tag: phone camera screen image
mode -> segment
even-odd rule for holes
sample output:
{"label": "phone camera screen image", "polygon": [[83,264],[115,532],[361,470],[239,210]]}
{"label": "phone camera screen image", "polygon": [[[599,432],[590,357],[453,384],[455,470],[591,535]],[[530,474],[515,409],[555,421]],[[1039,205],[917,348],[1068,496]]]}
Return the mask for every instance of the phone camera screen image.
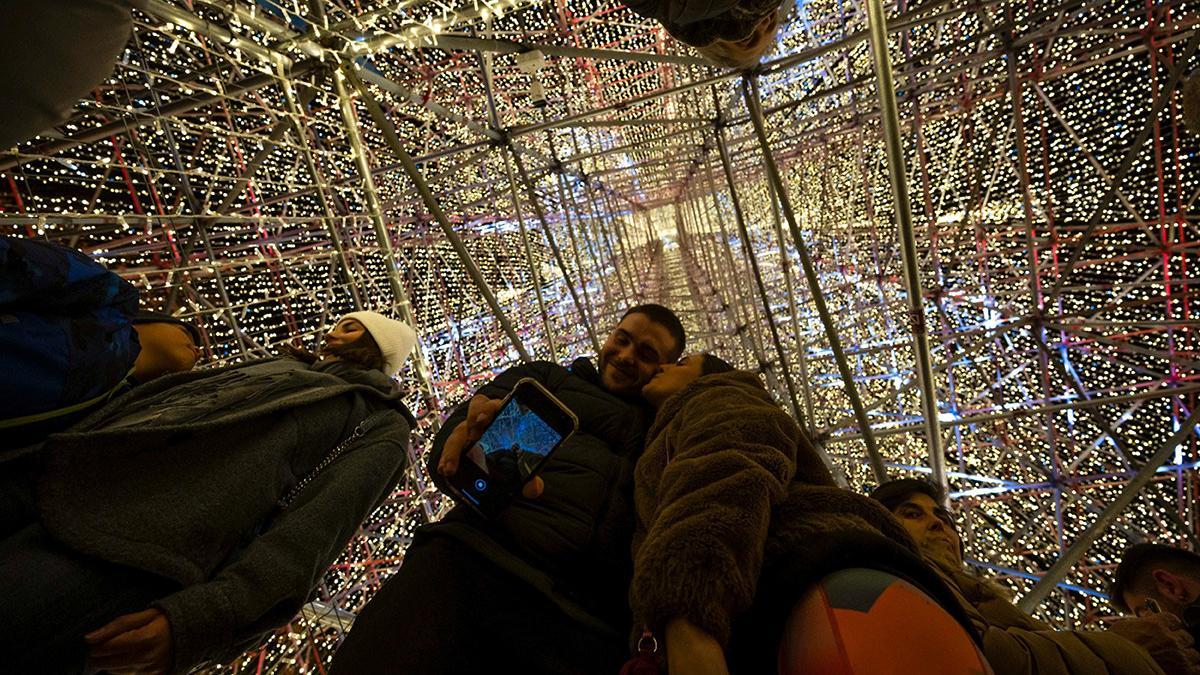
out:
{"label": "phone camera screen image", "polygon": [[518,489],[556,445],[563,439],[563,435],[534,411],[514,397],[500,411],[496,418],[468,453],[468,457],[492,479],[494,485],[505,490]]}
{"label": "phone camera screen image", "polygon": [[536,381],[528,378],[519,381],[480,438],[465,452],[466,459],[451,479],[455,494],[484,516],[490,517],[503,509],[531,478],[539,472],[562,442],[576,431],[578,422],[574,414]]}

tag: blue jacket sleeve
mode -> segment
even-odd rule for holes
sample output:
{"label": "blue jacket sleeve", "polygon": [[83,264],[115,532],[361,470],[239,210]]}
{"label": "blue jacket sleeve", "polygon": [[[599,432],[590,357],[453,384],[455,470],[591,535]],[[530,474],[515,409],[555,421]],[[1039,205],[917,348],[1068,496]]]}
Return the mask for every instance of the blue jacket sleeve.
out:
{"label": "blue jacket sleeve", "polygon": [[138,291],[130,284],[77,250],[36,240],[0,236],[0,390],[21,393],[9,400],[0,422],[0,427],[11,440],[25,436],[15,430],[37,427],[41,434],[59,430],[118,385],[127,375],[141,349],[130,321],[138,310]]}

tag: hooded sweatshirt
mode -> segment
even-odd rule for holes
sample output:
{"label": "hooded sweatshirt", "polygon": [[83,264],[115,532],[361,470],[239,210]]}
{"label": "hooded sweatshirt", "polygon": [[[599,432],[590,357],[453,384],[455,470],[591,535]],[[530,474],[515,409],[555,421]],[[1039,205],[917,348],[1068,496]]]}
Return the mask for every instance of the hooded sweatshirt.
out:
{"label": "hooded sweatshirt", "polygon": [[[201,661],[232,658],[265,632],[289,620],[374,506],[388,494],[406,467],[408,435],[414,422],[393,382],[378,371],[361,370],[340,362],[319,362],[311,366],[289,359],[270,359],[221,368],[168,375],[133,390],[66,432],[50,436],[43,448],[48,463],[37,488],[41,522],[51,535],[76,552],[163,577],[178,584],[178,591],[152,603],[166,613],[172,628],[176,671],[184,672]],[[373,424],[346,452],[314,476],[314,469],[369,416]],[[285,509],[277,504],[305,477],[311,478]]]}

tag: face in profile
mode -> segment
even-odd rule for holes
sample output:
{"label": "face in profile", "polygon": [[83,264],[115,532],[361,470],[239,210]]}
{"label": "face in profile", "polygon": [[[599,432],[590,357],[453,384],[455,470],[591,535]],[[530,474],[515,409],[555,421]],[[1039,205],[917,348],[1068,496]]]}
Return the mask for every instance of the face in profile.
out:
{"label": "face in profile", "polygon": [[683,357],[674,364],[665,364],[660,366],[656,374],[642,389],[643,397],[656,408],[660,407],[664,401],[672,395],[680,391],[703,374],[703,366],[704,356],[700,354],[691,354]]}
{"label": "face in profile", "polygon": [[962,565],[960,537],[954,527],[950,513],[926,494],[916,493],[910,495],[892,512],[913,538],[923,554],[940,562],[952,569],[958,569]]}
{"label": "face in profile", "polygon": [[1182,618],[1189,606],[1200,599],[1200,579],[1168,569],[1155,568],[1147,572],[1149,576],[1148,582],[1128,589],[1122,597],[1126,604],[1135,614],[1143,614],[1147,613],[1148,600],[1153,598],[1161,610]]}
{"label": "face in profile", "polygon": [[321,355],[331,355],[355,343],[367,332],[364,326],[358,321],[354,319],[343,319],[331,331],[324,336],[320,351]]}
{"label": "face in profile", "polygon": [[624,318],[606,340],[599,355],[599,367],[602,386],[612,393],[624,396],[638,394],[657,372],[659,367],[666,361],[668,355],[678,347],[665,326],[653,321],[646,314],[634,313]]}

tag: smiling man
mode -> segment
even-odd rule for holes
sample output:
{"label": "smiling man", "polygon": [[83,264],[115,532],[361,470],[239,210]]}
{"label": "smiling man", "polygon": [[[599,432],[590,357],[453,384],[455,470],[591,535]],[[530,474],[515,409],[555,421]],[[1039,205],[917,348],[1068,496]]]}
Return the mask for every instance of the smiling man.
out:
{"label": "smiling man", "polygon": [[963,548],[953,516],[945,507],[943,494],[935,485],[918,479],[901,479],[884,483],[870,495],[889,509],[911,535],[928,563],[947,583],[983,638],[984,653],[996,674],[1026,675],[1089,673],[1116,675],[1184,674],[1200,672],[1200,658],[1178,620],[1168,614],[1122,620],[1106,631],[1059,631],[1023,612],[1012,603],[1008,593],[994,582],[964,570]]}
{"label": "smiling man", "polygon": [[589,358],[578,358],[568,367],[544,361],[518,365],[503,372],[455,410],[434,440],[428,461],[429,473],[442,491],[450,495],[446,479],[457,471],[462,454],[481,434],[498,410],[500,400],[523,378],[535,378],[579,417],[579,430],[562,445],[536,480],[539,499],[518,499],[490,521],[459,505],[440,521],[418,529],[402,565],[357,618],[333,665],[334,674],[509,672],[538,673],[616,673],[626,656],[630,619],[627,598],[632,565],[629,555],[633,527],[632,469],[643,448],[644,436],[652,415],[639,395],[661,364],[677,360],[684,350],[685,330],[672,310],[648,303],[628,310],[603,344],[596,367]]}

